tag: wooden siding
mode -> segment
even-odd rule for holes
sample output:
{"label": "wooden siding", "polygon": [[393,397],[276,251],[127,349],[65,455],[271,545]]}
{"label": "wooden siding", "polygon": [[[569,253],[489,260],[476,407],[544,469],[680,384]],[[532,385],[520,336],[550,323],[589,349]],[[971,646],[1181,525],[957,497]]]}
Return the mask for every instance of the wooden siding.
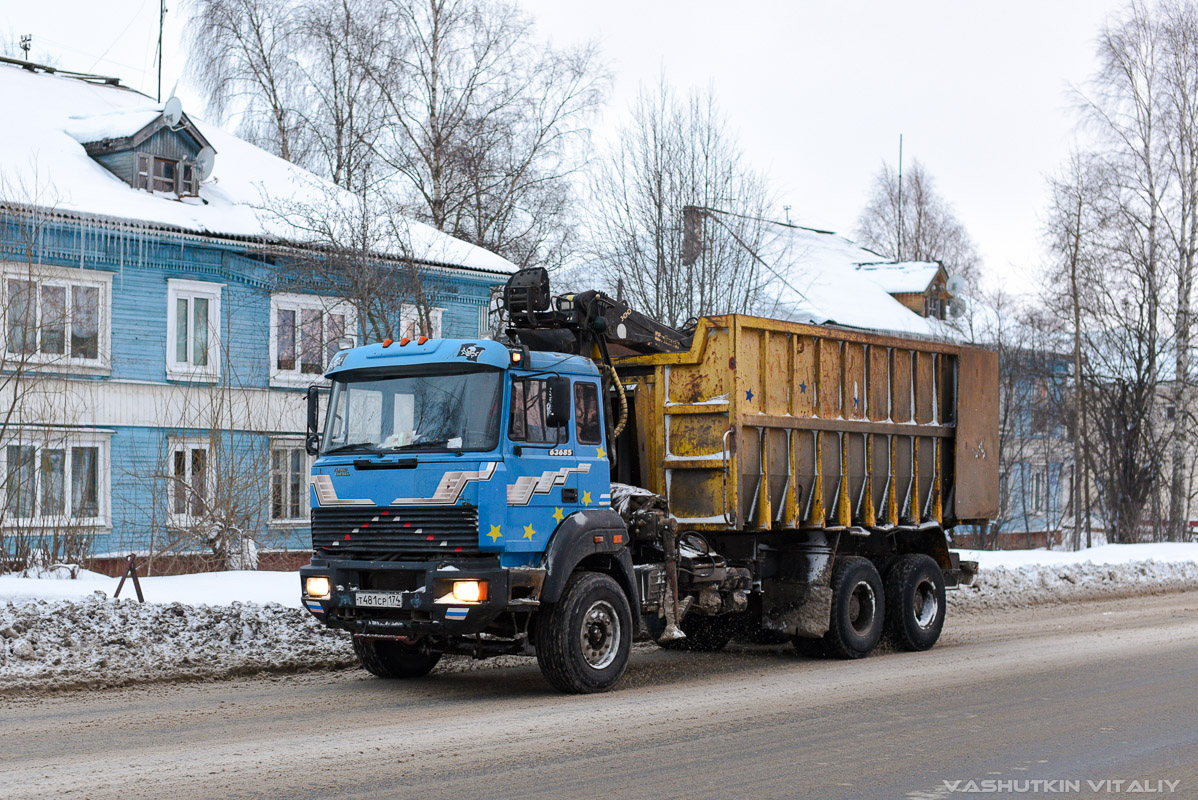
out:
{"label": "wooden siding", "polygon": [[[148,383],[147,390],[167,386],[166,359],[168,284],[171,278],[223,283],[221,328],[225,349],[221,365],[222,380],[248,390],[266,390],[289,401],[302,401],[301,390],[269,388],[269,313],[271,292],[277,281],[272,266],[247,243],[177,235],[138,228],[136,223],[110,227],[69,219],[44,220],[36,238],[40,249],[35,258],[42,263],[84,270],[100,270],[112,274],[111,369],[110,376],[72,376],[82,380]],[[183,432],[206,438],[206,430],[172,431],[169,419],[153,425],[110,426],[110,530],[97,534],[94,551],[98,554],[149,550],[151,533],[166,511],[164,484],[151,478],[161,471],[161,459],[171,435]],[[443,336],[469,338],[478,336],[479,311],[489,303],[491,286],[501,283],[503,277],[464,272],[439,275],[437,305],[443,308]],[[307,549],[308,529],[270,526],[266,505],[252,532],[265,545]],[[17,219],[0,214],[0,262],[25,263],[28,234]],[[232,433],[235,451],[245,453],[270,441],[268,433]],[[196,386],[197,403],[212,392],[210,386]],[[269,472],[257,476],[266,492]]]}

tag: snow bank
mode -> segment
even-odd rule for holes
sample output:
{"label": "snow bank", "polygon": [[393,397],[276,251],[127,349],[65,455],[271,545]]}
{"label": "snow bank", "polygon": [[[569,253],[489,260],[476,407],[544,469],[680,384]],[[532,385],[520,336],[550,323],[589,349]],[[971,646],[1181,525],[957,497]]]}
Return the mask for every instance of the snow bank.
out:
{"label": "snow bank", "polygon": [[[229,571],[184,575],[140,578],[146,603],[180,603],[190,605],[228,605],[233,602],[279,605],[300,608],[300,584],[297,572],[253,571]],[[0,576],[0,602],[11,601],[79,599],[89,598],[99,591],[110,598],[115,592],[120,579],[82,570],[77,579],[71,581],[63,569],[51,575],[37,578],[24,578],[7,575]],[[136,600],[136,593],[131,581],[126,581],[120,599],[131,598]]]}
{"label": "snow bank", "polygon": [[89,599],[8,603],[0,609],[0,692],[78,686],[99,687],[160,680],[195,679],[266,670],[297,670],[346,666],[354,662],[348,635],[325,628],[305,612],[275,604],[234,603],[228,606],[189,606],[179,602],[139,604],[135,599],[112,601],[96,594]]}
{"label": "snow bank", "polygon": [[1091,562],[982,567],[973,586],[949,593],[948,600],[951,608],[962,611],[983,611],[1025,606],[1122,597],[1177,591],[1198,590],[1198,561],[1130,561],[1096,564]]}
{"label": "snow bank", "polygon": [[1159,543],[1105,545],[1075,552],[1042,550],[1005,550],[995,551],[959,550],[962,559],[978,561],[982,570],[1002,567],[1011,568],[1036,565],[1052,566],[1089,563],[1096,564],[1125,564],[1138,561],[1151,561],[1181,563],[1186,562],[1198,562],[1198,542],[1182,543],[1165,542]]}

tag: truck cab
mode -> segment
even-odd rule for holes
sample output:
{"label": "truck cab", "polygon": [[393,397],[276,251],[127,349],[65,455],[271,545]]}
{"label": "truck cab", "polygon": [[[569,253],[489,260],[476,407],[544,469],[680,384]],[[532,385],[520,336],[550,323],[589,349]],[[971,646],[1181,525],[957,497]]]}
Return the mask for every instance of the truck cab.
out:
{"label": "truck cab", "polygon": [[[364,667],[391,678],[429,670],[443,652],[459,652],[479,656],[534,652],[531,624],[536,609],[560,599],[571,572],[588,558],[625,596],[625,604],[607,602],[593,614],[599,664],[608,656],[603,641],[630,637],[636,594],[624,523],[612,509],[600,372],[589,358],[508,347],[490,340],[423,339],[369,345],[338,353],[326,373],[332,387],[311,475],[312,563],[300,571],[304,606],[327,625],[352,632]],[[316,395],[309,393],[311,419]]]}

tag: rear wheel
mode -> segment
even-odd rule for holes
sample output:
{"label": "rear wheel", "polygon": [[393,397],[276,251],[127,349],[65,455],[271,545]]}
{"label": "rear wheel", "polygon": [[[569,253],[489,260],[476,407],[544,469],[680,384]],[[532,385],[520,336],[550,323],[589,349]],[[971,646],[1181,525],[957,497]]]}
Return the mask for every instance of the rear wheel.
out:
{"label": "rear wheel", "polygon": [[389,679],[407,679],[420,677],[429,673],[436,665],[441,657],[441,653],[429,650],[426,642],[411,644],[393,640],[370,639],[358,637],[353,638],[353,649],[362,667],[377,677]]}
{"label": "rear wheel", "polygon": [[862,658],[874,649],[884,632],[885,604],[883,584],[877,570],[868,559],[853,556],[838,558],[833,570],[831,582],[832,596],[830,627],[823,640],[829,655],[846,659]]}
{"label": "rear wheel", "polygon": [[606,574],[582,572],[570,577],[559,601],[543,611],[537,623],[537,660],[544,676],[555,688],[568,693],[594,693],[610,690],[623,675],[630,655],[632,636],[632,621],[628,601],[618,583]]}
{"label": "rear wheel", "polygon": [[886,636],[898,648],[910,651],[928,650],[936,643],[942,630],[946,614],[945,584],[942,571],[933,558],[923,554],[909,554],[898,559],[888,572],[885,583],[886,599]]}

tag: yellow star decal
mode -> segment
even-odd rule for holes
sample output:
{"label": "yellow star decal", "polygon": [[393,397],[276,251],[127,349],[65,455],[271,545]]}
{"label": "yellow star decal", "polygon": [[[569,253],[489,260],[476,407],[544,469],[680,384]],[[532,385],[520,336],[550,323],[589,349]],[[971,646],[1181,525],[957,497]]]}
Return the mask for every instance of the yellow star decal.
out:
{"label": "yellow star decal", "polygon": [[600,446],[597,451],[597,458],[601,459],[606,458],[606,452],[604,448]]}
{"label": "yellow star decal", "polygon": [[524,526],[524,538],[531,540],[536,532],[530,524]]}
{"label": "yellow star decal", "polygon": [[493,542],[497,540],[502,536],[501,532],[500,527],[495,525],[490,525],[490,531],[486,535],[490,537]]}
{"label": "yellow star decal", "polygon": [[564,513],[562,508],[555,508],[555,513],[551,516],[560,524],[564,518]]}
{"label": "yellow star decal", "polygon": [[592,503],[591,497],[591,493],[588,491],[584,491],[583,496],[582,503],[584,506],[588,506]]}

